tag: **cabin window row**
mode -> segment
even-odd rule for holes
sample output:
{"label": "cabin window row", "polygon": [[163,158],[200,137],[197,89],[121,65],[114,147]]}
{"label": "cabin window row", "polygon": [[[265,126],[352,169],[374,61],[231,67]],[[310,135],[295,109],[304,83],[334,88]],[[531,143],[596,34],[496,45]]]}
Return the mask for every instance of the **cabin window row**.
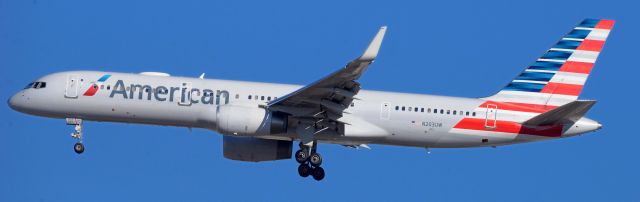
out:
{"label": "cabin window row", "polygon": [[459,110],[441,109],[433,108],[413,107],[399,106],[395,106],[395,110],[398,111],[420,112],[425,113],[423,112],[429,113],[453,115],[470,116],[476,117],[476,112],[472,112]]}
{"label": "cabin window row", "polygon": [[[249,95],[247,96],[248,100],[262,100],[271,101],[272,99],[272,97],[270,96],[265,96],[253,95]],[[273,97],[273,100],[277,99],[277,97]]]}

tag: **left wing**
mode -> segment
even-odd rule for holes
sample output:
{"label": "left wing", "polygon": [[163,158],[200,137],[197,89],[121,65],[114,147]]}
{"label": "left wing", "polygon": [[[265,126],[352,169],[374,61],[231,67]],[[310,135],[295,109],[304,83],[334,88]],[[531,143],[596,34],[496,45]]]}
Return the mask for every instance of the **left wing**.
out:
{"label": "left wing", "polygon": [[363,73],[376,57],[380,48],[386,30],[386,26],[382,26],[379,30],[363,54],[363,55],[350,62],[343,68],[321,79],[299,89],[289,94],[272,101],[267,106],[267,110],[283,112],[291,115],[291,117],[307,123],[312,124],[317,127],[316,134],[327,129],[337,129],[339,125],[344,124],[338,120],[356,97],[360,89],[360,85],[356,80],[360,78]]}

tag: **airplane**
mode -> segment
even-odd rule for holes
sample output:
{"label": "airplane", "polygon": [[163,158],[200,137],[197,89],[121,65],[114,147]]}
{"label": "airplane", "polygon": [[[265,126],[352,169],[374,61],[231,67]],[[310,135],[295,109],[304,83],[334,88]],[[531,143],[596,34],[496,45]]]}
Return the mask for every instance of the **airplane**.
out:
{"label": "airplane", "polygon": [[[223,156],[232,160],[255,162],[294,158],[299,163],[298,174],[303,177],[311,176],[319,181],[325,178],[325,170],[321,167],[323,159],[318,152],[318,143],[343,145],[354,148],[368,148],[370,144],[431,148],[490,147],[570,137],[598,130],[602,127],[600,123],[584,116],[594,104],[595,100],[579,100],[578,97],[614,24],[613,20],[585,19],[493,96],[478,98],[468,98],[367,90],[362,90],[359,79],[378,55],[387,27],[381,27],[363,54],[336,71],[305,86],[284,84],[212,79],[205,79],[203,74],[198,78],[178,77],[159,72],[126,73],[93,71],[70,71],[48,74],[30,83],[8,100],[8,105],[14,110],[32,115],[63,119],[75,129],[71,135],[76,141],[74,151],[79,154],[84,152],[82,125],[86,121],[133,123],[208,129],[223,135]],[[292,153],[294,142],[298,142],[298,150]]]}

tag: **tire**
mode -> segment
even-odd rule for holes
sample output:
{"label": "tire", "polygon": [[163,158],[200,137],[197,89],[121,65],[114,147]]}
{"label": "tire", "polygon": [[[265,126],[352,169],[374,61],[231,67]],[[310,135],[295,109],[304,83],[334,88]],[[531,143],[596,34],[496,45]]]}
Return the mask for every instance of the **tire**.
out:
{"label": "tire", "polygon": [[83,153],[85,149],[83,144],[81,143],[76,143],[74,146],[74,151],[78,154],[79,154]]}
{"label": "tire", "polygon": [[313,173],[312,174],[313,178],[317,181],[319,181],[323,180],[325,176],[325,172],[323,168],[321,167],[317,167],[313,169]]}
{"label": "tire", "polygon": [[297,152],[296,150],[295,157],[296,161],[301,164],[305,163],[309,157],[308,154],[307,150],[298,150]]}
{"label": "tire", "polygon": [[312,168],[307,164],[300,164],[298,168],[298,174],[302,177],[308,177],[312,172]]}
{"label": "tire", "polygon": [[317,167],[321,165],[322,163],[322,158],[320,154],[316,153],[312,154],[309,158],[309,162],[315,167]]}

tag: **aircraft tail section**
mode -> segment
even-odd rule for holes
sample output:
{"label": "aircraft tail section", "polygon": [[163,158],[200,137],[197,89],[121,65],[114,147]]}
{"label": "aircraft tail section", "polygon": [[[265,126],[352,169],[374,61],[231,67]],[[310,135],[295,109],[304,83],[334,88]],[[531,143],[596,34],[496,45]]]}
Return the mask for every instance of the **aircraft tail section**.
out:
{"label": "aircraft tail section", "polygon": [[564,123],[574,123],[584,116],[587,111],[597,102],[595,101],[589,101],[577,100],[554,109],[538,115],[524,122],[522,124],[530,127],[554,125]]}
{"label": "aircraft tail section", "polygon": [[496,94],[484,99],[492,101],[502,102],[540,109],[546,111],[573,102],[578,98],[598,56],[614,24],[614,20],[589,19],[585,19],[558,42],[528,67],[505,87]]}

